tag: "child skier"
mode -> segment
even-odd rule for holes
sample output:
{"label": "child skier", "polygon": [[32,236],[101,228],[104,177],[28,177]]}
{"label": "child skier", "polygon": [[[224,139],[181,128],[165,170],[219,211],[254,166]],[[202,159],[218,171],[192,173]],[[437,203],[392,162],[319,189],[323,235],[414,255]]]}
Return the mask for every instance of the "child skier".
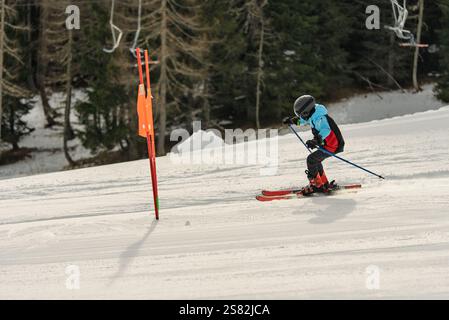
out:
{"label": "child skier", "polygon": [[[294,112],[297,117],[288,117],[284,119],[283,124],[310,125],[314,138],[305,142],[309,149],[314,149],[320,147],[335,154],[343,151],[345,142],[339,129],[336,123],[329,115],[325,106],[316,103],[314,97],[307,95],[303,95],[296,100],[294,104]],[[331,156],[331,155],[318,149],[312,153],[307,158],[307,170],[305,171],[310,182],[309,185],[302,189],[302,193],[306,195],[316,192],[320,192],[327,193],[334,187],[333,180],[330,184],[323,169],[322,161]]]}

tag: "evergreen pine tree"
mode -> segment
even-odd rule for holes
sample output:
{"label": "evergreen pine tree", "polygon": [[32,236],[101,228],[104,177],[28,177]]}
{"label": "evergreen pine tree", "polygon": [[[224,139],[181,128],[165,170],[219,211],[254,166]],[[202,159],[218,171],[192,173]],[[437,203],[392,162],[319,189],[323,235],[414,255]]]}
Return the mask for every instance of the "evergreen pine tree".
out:
{"label": "evergreen pine tree", "polygon": [[128,127],[125,117],[128,113],[127,109],[134,106],[128,105],[129,97],[124,87],[120,82],[119,76],[121,71],[113,61],[117,58],[116,54],[109,54],[102,51],[110,37],[108,25],[109,14],[107,8],[96,2],[84,3],[84,12],[88,13],[82,17],[82,28],[78,41],[82,43],[74,53],[74,58],[79,62],[79,75],[83,84],[86,88],[88,99],[75,105],[75,109],[79,117],[82,128],[76,131],[85,148],[89,149],[94,153],[103,150],[112,150],[119,145],[124,153],[129,149],[129,136]]}
{"label": "evergreen pine tree", "polygon": [[441,1],[440,5],[442,13],[441,18],[441,28],[438,33],[438,38],[440,50],[439,52],[440,62],[440,69],[441,76],[438,82],[436,89],[437,97],[445,102],[449,102],[449,1]]}

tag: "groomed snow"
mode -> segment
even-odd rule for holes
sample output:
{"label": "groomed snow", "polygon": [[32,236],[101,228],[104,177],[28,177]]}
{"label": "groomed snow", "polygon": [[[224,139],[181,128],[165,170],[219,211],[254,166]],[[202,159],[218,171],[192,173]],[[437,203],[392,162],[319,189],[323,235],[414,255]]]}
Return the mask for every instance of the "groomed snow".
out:
{"label": "groomed snow", "polygon": [[[279,137],[279,169],[276,176],[261,176],[259,165],[173,165],[168,157],[157,159],[161,212],[161,221],[154,222],[148,164],[147,160],[5,180],[1,182],[0,203],[0,298],[67,298],[71,299],[128,298],[147,299],[208,298],[284,298],[291,299],[324,298],[449,298],[449,175],[448,138],[449,106],[438,110],[366,123],[341,126],[347,143],[343,156],[388,177],[381,181],[334,159],[327,160],[325,166],[330,177],[342,183],[361,182],[364,187],[356,193],[343,193],[336,196],[262,203],[253,198],[262,189],[303,185],[306,181],[304,174],[306,151],[292,134]],[[80,270],[80,289],[67,290],[67,268],[75,264]],[[379,270],[379,289],[371,289],[373,270]]]}

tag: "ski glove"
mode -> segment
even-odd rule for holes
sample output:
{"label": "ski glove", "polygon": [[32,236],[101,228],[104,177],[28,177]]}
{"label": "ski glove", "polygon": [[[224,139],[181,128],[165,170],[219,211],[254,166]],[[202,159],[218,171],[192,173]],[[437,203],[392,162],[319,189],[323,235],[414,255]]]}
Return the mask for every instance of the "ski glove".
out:
{"label": "ski glove", "polygon": [[287,117],[283,119],[283,124],[296,124],[298,119],[297,117]]}
{"label": "ski glove", "polygon": [[314,138],[316,139],[308,140],[306,143],[307,147],[311,149],[314,149],[318,147],[323,146],[323,141],[319,138]]}

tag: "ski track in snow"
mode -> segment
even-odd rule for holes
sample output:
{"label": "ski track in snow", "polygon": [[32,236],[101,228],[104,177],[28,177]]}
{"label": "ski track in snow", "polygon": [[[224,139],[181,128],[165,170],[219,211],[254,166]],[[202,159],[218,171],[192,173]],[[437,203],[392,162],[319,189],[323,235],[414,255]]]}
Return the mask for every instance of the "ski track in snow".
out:
{"label": "ski track in snow", "polygon": [[[362,190],[323,197],[261,203],[253,198],[260,190],[303,185],[306,181],[304,174],[306,151],[292,134],[279,137],[279,169],[276,176],[260,176],[260,166],[173,165],[168,157],[157,158],[161,220],[156,222],[153,217],[151,186],[147,160],[5,180],[0,183],[0,298],[67,299],[100,298],[175,299],[254,298],[258,299],[359,298],[366,299],[387,298],[449,298],[449,156],[445,148],[448,144],[449,106],[439,110],[342,127],[347,144],[342,156],[385,176],[387,180],[381,181],[334,159],[326,160],[325,166],[330,177],[342,183],[362,182]],[[66,289],[66,268],[69,264],[80,267],[80,290]],[[369,290],[366,285],[369,265],[379,267],[379,290]]]}

